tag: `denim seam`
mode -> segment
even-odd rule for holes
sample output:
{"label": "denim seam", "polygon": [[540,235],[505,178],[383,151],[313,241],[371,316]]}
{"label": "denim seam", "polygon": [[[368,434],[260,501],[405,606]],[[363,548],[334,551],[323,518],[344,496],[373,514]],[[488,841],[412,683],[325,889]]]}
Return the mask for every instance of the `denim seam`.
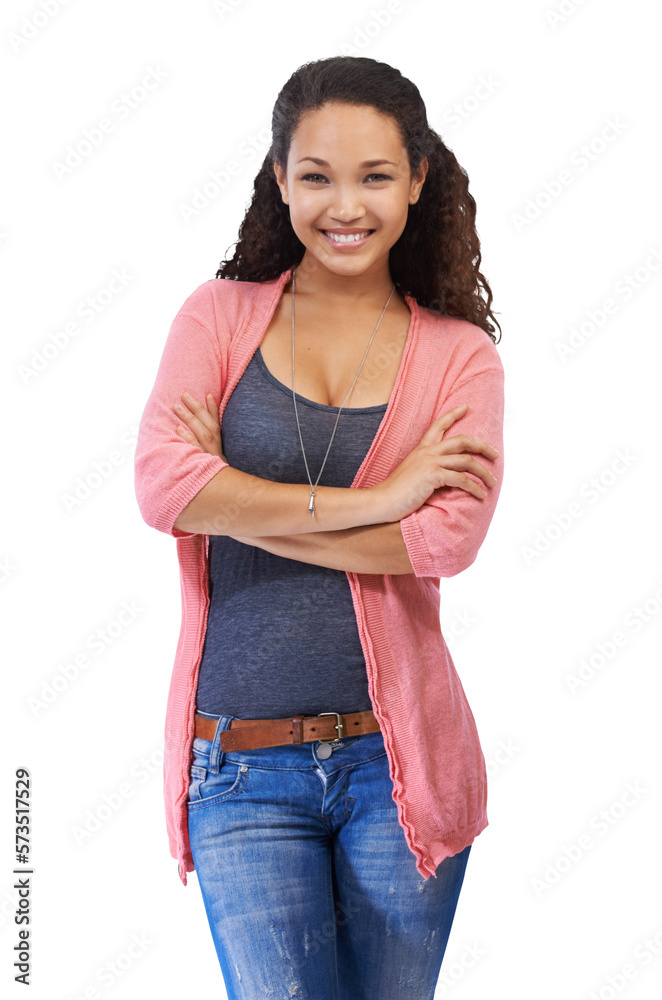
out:
{"label": "denim seam", "polygon": [[240,770],[238,778],[243,775],[243,780],[240,780],[238,786],[234,788],[203,799],[188,801],[188,808],[192,807],[196,809],[215,805],[222,801],[228,800],[234,797],[244,790],[248,779],[249,771],[241,772]]}
{"label": "denim seam", "polygon": [[[312,764],[300,767],[277,765],[273,765],[266,763],[258,762],[253,759],[247,759],[233,756],[231,752],[226,752],[225,756],[227,761],[231,763],[240,765],[245,764],[252,768],[273,771],[286,771],[306,773],[318,765]],[[387,755],[385,750],[371,757],[352,761],[341,764],[335,769],[324,773],[329,777],[349,767],[357,767],[371,762]]]}

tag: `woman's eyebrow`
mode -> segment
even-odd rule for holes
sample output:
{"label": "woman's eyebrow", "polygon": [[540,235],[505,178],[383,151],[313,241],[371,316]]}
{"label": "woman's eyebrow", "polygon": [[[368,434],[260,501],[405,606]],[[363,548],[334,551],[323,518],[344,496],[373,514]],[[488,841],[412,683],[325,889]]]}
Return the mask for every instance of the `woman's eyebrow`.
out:
{"label": "woman's eyebrow", "polygon": [[[388,164],[397,167],[397,163],[383,159],[376,160],[366,160],[358,166],[361,168],[375,167],[384,164]],[[305,160],[309,160],[321,166],[329,167],[330,165],[328,162],[322,159],[314,157],[305,157],[297,161],[297,165]]]}

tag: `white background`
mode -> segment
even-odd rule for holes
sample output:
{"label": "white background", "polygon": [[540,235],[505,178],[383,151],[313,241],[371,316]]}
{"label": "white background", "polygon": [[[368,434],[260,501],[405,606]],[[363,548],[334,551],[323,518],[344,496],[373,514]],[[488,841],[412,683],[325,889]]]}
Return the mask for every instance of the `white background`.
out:
{"label": "white background", "polygon": [[[476,563],[461,576],[441,582],[443,627],[478,725],[490,777],[487,829],[475,840],[436,995],[468,1000],[499,994],[512,1000],[652,998],[661,983],[659,645],[662,592],[659,511],[660,218],[659,55],[651,4],[613,0],[449,3],[403,0],[384,26],[374,18],[388,2],[234,0],[225,4],[117,0],[4,3],[2,11],[3,170],[1,232],[4,430],[0,592],[4,640],[0,866],[0,963],[3,983],[14,979],[13,790],[16,766],[31,768],[33,797],[32,991],[34,1000],[98,997],[225,995],[195,875],[184,889],[168,851],[161,787],[162,729],[180,618],[179,576],[174,541],[144,525],[135,502],[132,464],[136,430],[171,322],[184,300],[229,254],[269,140],[271,110],[279,89],[300,63],[349,51],[392,63],[420,87],[431,121],[469,174],[486,274],[504,335],[498,347],[506,371],[505,476],[497,511]],[[181,209],[229,159],[241,162],[240,173],[187,222]],[[61,178],[56,171],[68,150],[110,113],[114,131]],[[88,497],[69,509],[65,497],[114,452],[119,465]],[[86,649],[90,664],[37,712],[31,703]],[[127,274],[127,285],[87,323],[77,310],[88,296],[99,302],[115,270]],[[155,70],[164,76],[124,118],[110,110]],[[130,789],[117,810],[83,839],[78,831],[121,787]],[[74,320],[80,330],[41,367],[35,359]],[[114,633],[101,653],[90,652],[88,638],[99,629]],[[124,603],[135,608],[130,626],[112,629]],[[127,961],[132,935],[144,936],[145,948]],[[572,183],[553,186],[564,169]]]}

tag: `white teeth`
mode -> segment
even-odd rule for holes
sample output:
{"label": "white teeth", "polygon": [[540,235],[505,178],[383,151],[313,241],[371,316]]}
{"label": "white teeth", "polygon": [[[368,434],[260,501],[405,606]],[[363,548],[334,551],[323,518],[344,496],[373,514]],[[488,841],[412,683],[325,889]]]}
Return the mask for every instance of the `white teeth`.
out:
{"label": "white teeth", "polygon": [[328,231],[324,231],[327,236],[328,236],[336,242],[345,243],[358,241],[366,237],[370,232],[366,232],[357,234],[342,234],[338,235],[331,233]]}

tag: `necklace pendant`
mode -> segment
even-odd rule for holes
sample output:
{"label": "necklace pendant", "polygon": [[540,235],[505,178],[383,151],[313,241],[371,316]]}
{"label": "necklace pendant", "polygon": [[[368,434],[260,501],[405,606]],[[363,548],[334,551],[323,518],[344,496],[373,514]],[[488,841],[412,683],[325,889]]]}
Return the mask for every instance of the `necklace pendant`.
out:
{"label": "necklace pendant", "polygon": [[312,492],[311,495],[308,509],[311,513],[311,517],[314,516],[314,495]]}

